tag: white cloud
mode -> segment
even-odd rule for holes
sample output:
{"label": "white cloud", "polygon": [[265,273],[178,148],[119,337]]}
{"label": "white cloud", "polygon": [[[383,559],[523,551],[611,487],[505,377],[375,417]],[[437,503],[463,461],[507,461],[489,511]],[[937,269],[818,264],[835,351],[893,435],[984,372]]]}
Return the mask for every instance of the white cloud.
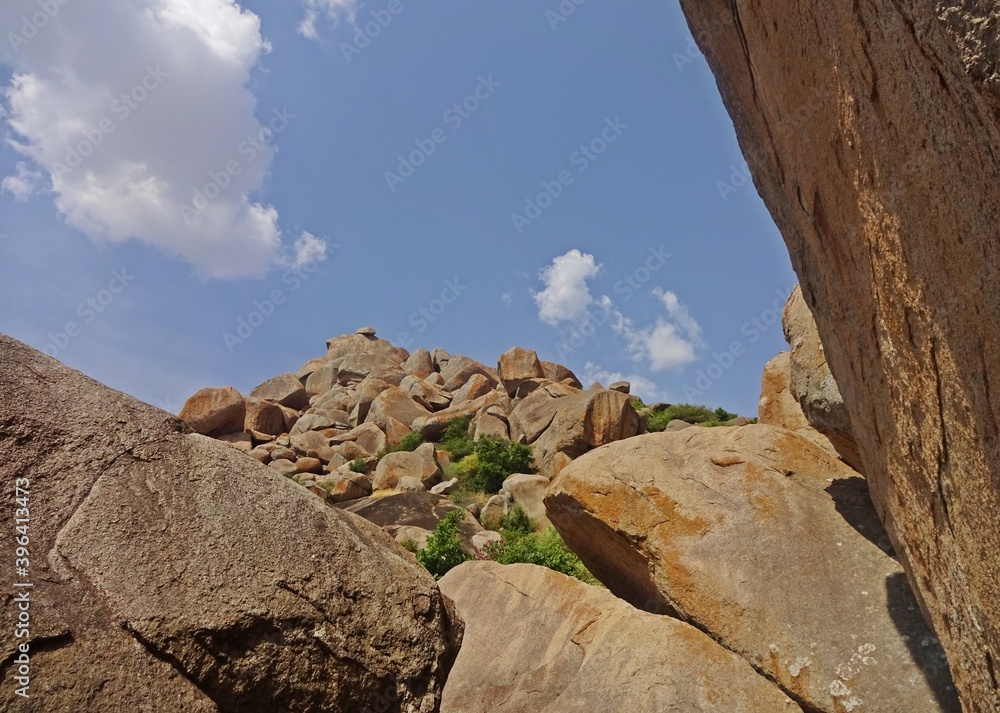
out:
{"label": "white cloud", "polygon": [[318,36],[317,22],[321,17],[325,17],[332,22],[336,22],[344,15],[353,18],[353,11],[355,7],[355,0],[303,0],[307,12],[298,27],[298,32],[308,39],[317,40]]}
{"label": "white cloud", "polygon": [[30,170],[26,162],[17,162],[15,169],[17,173],[5,177],[0,184],[0,193],[11,193],[17,201],[24,202],[36,191],[38,184],[42,177],[41,173]]}
{"label": "white cloud", "polygon": [[[256,99],[247,86],[252,70],[269,47],[260,34],[260,19],[231,0],[131,0],[127,2],[67,3],[29,40],[13,49],[5,42],[2,59],[15,70],[5,95],[11,146],[38,164],[50,176],[56,207],[67,223],[99,242],[123,242],[134,238],[189,261],[204,278],[229,278],[262,275],[286,253],[275,208],[252,197],[263,185],[275,154],[273,130],[286,128],[293,114],[255,116]],[[39,8],[34,0],[5,0],[0,7],[0,27],[18,27]]]}
{"label": "white cloud", "polygon": [[321,262],[326,260],[328,248],[327,243],[308,232],[303,232],[294,244],[294,258],[292,262],[292,268],[300,268],[312,262]]}
{"label": "white cloud", "polygon": [[[652,294],[663,303],[667,311],[667,317],[658,317],[654,324],[642,329],[638,328],[617,309],[608,308],[612,329],[627,341],[627,354],[635,361],[646,361],[653,372],[680,368],[696,361],[696,350],[702,345],[702,331],[700,326],[681,303],[675,294],[656,287]],[[610,300],[603,298],[609,305]]]}
{"label": "white cloud", "polygon": [[539,316],[542,321],[552,326],[564,321],[581,322],[586,316],[587,310],[594,302],[587,281],[597,276],[602,266],[596,262],[593,255],[582,253],[577,248],[553,259],[552,264],[540,271],[540,278],[545,286],[544,290],[533,295],[539,309]]}
{"label": "white cloud", "polygon": [[503,304],[508,306],[513,302],[514,293],[509,291],[505,292],[501,295],[501,300]]}
{"label": "white cloud", "polygon": [[639,396],[644,402],[649,403],[666,399],[666,392],[661,392],[658,386],[651,380],[635,373],[626,375],[619,371],[611,372],[598,365],[588,361],[585,365],[583,383],[588,386],[598,382],[606,387],[613,383],[620,381],[628,381],[631,385],[631,393]]}

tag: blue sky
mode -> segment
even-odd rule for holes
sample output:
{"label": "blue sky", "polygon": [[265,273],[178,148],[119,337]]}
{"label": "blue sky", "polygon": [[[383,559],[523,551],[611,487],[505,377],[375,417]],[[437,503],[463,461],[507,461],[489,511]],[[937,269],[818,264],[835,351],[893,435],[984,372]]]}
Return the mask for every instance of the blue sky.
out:
{"label": "blue sky", "polygon": [[695,49],[677,3],[636,3],[627,9],[607,2],[420,3],[397,0],[354,4],[346,0],[249,1],[109,0],[99,8],[76,0],[14,0],[0,9],[5,85],[0,206],[0,329],[105,383],[174,411],[199,387],[232,384],[242,391],[323,353],[326,338],[367,326],[407,349],[439,347],[491,363],[511,345],[526,346],[590,379],[630,377],[645,400],[694,401],[755,415],[763,364],[786,346],[775,313],[796,281],[779,235],[750,181],[713,78]]}

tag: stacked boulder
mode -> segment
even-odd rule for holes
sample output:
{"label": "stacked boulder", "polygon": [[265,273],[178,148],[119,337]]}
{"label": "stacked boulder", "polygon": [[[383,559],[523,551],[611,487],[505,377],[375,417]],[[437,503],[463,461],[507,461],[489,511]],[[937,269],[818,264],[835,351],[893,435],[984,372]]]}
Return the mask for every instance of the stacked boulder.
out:
{"label": "stacked boulder", "polygon": [[[464,416],[470,419],[469,438],[489,437],[533,446],[536,475],[520,474],[502,494],[504,514],[518,493],[518,503],[545,525],[542,497],[548,480],[576,457],[596,447],[639,434],[643,426],[626,389],[610,390],[596,385],[588,391],[566,366],[540,360],[534,351],[516,347],[501,355],[495,368],[463,355],[419,349],[411,353],[377,337],[372,327],[328,340],[326,355],[307,362],[295,372],[278,375],[254,388],[245,397],[232,387],[204,389],[190,398],[179,416],[201,434],[222,440],[305,487],[331,504],[344,505],[377,494],[427,491],[435,498],[416,501],[424,504],[424,515],[446,512],[447,495],[458,483],[444,481],[444,468],[451,456],[436,446],[449,423]],[[425,443],[411,452],[389,452],[412,433],[419,433]],[[423,517],[422,530],[431,522]],[[417,542],[428,534],[419,531]]]}

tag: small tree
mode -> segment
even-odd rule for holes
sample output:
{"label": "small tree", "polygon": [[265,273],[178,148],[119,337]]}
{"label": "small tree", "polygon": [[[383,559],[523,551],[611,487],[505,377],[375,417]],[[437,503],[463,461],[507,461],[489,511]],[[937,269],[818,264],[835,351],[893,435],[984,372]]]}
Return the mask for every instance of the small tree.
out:
{"label": "small tree", "polygon": [[415,554],[418,560],[437,580],[442,577],[453,568],[466,561],[473,558],[462,549],[458,533],[460,524],[464,516],[464,510],[454,510],[438,523],[433,534],[428,538],[426,547]]}
{"label": "small tree", "polygon": [[495,493],[499,491],[504,480],[510,475],[516,473],[529,473],[533,471],[532,465],[533,455],[530,446],[496,440],[481,436],[475,443],[475,453],[478,458],[478,466],[476,474],[471,478],[470,485],[489,493]]}

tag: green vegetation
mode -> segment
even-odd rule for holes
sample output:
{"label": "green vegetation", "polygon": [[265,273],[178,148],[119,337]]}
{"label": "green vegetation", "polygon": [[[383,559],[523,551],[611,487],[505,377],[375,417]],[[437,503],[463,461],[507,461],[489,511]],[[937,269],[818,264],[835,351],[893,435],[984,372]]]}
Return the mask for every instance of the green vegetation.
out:
{"label": "green vegetation", "polygon": [[501,532],[515,533],[519,535],[527,535],[536,531],[536,524],[534,520],[530,518],[519,504],[515,504],[513,508],[508,514],[501,517],[499,524]]}
{"label": "green vegetation", "polygon": [[423,437],[418,431],[411,431],[395,446],[391,446],[381,451],[377,454],[377,458],[380,459],[389,454],[395,452],[399,452],[403,451],[410,452],[414,451],[425,442]]}
{"label": "green vegetation", "polygon": [[350,462],[349,467],[349,471],[360,474],[367,474],[367,461],[363,458],[358,458]]}
{"label": "green vegetation", "polygon": [[497,493],[508,476],[515,473],[533,473],[532,463],[533,457],[531,446],[490,439],[484,436],[475,441],[474,454],[477,458],[477,467],[475,473],[470,476],[468,483],[469,487],[489,493]]}
{"label": "green vegetation", "polygon": [[462,510],[454,510],[438,523],[433,534],[428,538],[426,547],[416,552],[417,560],[438,580],[450,570],[460,564],[474,558],[462,549],[458,533],[460,524],[465,514]]}
{"label": "green vegetation", "polygon": [[670,405],[658,410],[652,410],[645,406],[647,417],[647,431],[652,432],[659,432],[665,430],[668,424],[674,420],[680,420],[692,424],[699,424],[707,426],[720,426],[737,417],[738,416],[720,407],[713,410],[706,406],[689,404]]}
{"label": "green vegetation", "polygon": [[447,425],[438,446],[439,449],[449,452],[452,456],[454,461],[459,461],[474,453],[474,442],[468,436],[471,424],[471,417],[466,416],[451,420]]}
{"label": "green vegetation", "polygon": [[502,529],[503,540],[489,544],[483,549],[487,558],[502,564],[528,563],[547,567],[595,586],[600,584],[579,559],[566,545],[554,527],[550,527],[541,533],[531,532],[527,533],[511,530]]}

